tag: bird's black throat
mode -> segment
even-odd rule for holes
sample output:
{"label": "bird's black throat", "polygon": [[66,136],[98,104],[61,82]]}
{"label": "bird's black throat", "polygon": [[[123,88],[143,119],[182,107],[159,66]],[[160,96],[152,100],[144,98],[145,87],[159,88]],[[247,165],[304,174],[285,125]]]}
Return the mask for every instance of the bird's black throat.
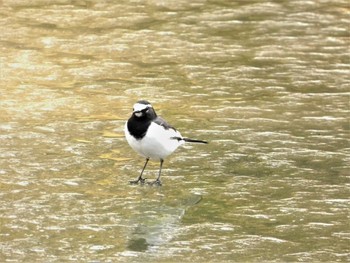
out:
{"label": "bird's black throat", "polygon": [[135,139],[139,140],[143,138],[145,136],[149,126],[151,125],[151,120],[145,117],[138,118],[138,117],[133,116],[128,120],[127,125],[127,127],[129,132]]}
{"label": "bird's black throat", "polygon": [[[153,108],[149,107],[144,109],[139,112],[134,112],[128,121],[127,126],[129,132],[135,139],[139,140],[143,138],[146,135],[147,131],[153,120],[157,118],[157,116]],[[139,116],[135,115],[139,113],[142,115],[138,117]],[[144,103],[145,103],[149,104],[149,103],[145,101]],[[143,104],[143,101],[138,102],[142,102]]]}

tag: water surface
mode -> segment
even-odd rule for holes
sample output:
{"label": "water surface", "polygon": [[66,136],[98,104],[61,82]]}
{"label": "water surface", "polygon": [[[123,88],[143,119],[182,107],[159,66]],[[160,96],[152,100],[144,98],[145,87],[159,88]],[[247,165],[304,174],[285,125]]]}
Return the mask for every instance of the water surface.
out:
{"label": "water surface", "polygon": [[[0,81],[0,261],[5,262],[174,262],[349,261],[349,90],[349,7],[347,1],[229,1],[225,0],[209,1],[139,1],[3,0],[0,5],[1,22]],[[186,145],[165,161],[161,187],[131,186],[128,181],[137,177],[144,161],[129,148],[123,136],[123,126],[135,102],[141,98],[151,101],[157,112],[186,136],[210,141],[209,145]],[[146,173],[146,178],[156,178],[159,163],[151,162]]]}

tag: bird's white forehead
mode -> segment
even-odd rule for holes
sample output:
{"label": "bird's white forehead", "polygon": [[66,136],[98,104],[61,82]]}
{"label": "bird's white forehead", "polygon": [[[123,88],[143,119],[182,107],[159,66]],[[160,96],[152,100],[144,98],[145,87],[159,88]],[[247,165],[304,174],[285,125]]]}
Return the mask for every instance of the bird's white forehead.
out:
{"label": "bird's white forehead", "polygon": [[137,103],[135,104],[134,104],[133,108],[134,112],[141,111],[147,108],[152,107],[151,104],[145,104]]}

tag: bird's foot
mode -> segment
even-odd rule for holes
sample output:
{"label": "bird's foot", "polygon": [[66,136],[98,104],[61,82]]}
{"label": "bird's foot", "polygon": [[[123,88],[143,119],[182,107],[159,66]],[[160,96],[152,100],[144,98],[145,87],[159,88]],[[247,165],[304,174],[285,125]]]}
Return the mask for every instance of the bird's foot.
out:
{"label": "bird's foot", "polygon": [[162,186],[162,184],[160,180],[158,179],[153,182],[148,183],[148,184],[154,186],[152,185],[158,186]]}
{"label": "bird's foot", "polygon": [[147,178],[145,178],[139,177],[139,178],[135,180],[129,181],[130,184],[138,184],[140,182],[141,185],[145,184],[145,182]]}

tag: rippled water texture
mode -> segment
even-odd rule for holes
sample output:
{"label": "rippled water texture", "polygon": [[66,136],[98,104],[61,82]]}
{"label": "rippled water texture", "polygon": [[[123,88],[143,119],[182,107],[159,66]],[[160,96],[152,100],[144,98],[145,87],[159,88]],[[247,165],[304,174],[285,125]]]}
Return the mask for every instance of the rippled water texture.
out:
{"label": "rippled water texture", "polygon": [[[340,261],[350,261],[349,196],[349,27],[350,23],[349,4],[346,0],[231,1],[227,0],[138,0],[132,1],[88,0],[1,0],[0,5],[0,218],[0,262],[145,262]],[[123,124],[130,115],[133,103],[141,98],[150,100],[157,111],[186,136],[210,141],[209,145],[186,145],[165,161],[161,187],[131,186],[128,181],[137,177],[144,161],[129,148],[123,136]],[[146,172],[146,178],[156,179],[158,163],[153,161]]]}

